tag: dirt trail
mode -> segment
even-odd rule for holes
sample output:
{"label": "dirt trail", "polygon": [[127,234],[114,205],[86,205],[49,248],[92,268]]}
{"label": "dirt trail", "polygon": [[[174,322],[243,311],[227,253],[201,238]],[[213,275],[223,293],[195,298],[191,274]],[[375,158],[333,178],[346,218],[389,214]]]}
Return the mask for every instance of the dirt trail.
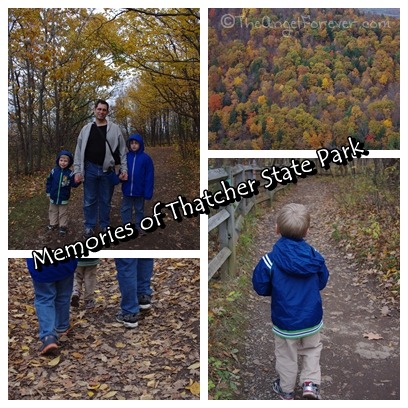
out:
{"label": "dirt trail", "polygon": [[[331,215],[335,209],[333,183],[320,178],[311,178],[300,182],[286,194],[279,196],[275,208],[280,208],[284,203],[295,202],[307,205],[312,211],[312,224],[306,240],[317,249],[325,258],[330,274],[328,286],[322,293],[323,298],[325,327],[322,331],[323,350],[321,359],[322,375],[321,393],[324,400],[392,400],[400,398],[400,349],[399,335],[400,327],[398,310],[388,309],[381,303],[379,290],[370,279],[365,280],[352,256],[336,246],[335,242],[329,237],[332,224]],[[261,298],[252,291],[248,297],[249,319],[249,327],[246,334],[245,361],[241,370],[243,393],[243,399],[279,399],[272,391],[272,381],[276,378],[273,337],[271,331],[272,325],[270,319],[270,298]],[[278,237],[274,231],[276,210],[272,209],[258,220],[255,260],[259,260],[271,247]],[[371,333],[380,335],[381,339],[375,340],[364,336]],[[295,399],[301,399],[301,390],[297,388]]]}
{"label": "dirt trail", "polygon": [[[175,201],[178,195],[184,196],[187,200],[191,200],[199,195],[199,164],[194,171],[183,166],[174,147],[147,147],[146,152],[152,157],[155,168],[155,185],[153,198],[145,203],[145,216],[151,216],[155,202],[168,203]],[[109,250],[113,249],[126,250],[130,249],[149,250],[198,250],[200,245],[199,222],[199,217],[185,219],[180,222],[174,221],[169,210],[162,210],[166,215],[164,220],[165,228],[160,228],[153,232],[129,241],[120,243],[116,246],[112,245]],[[68,233],[64,238],[60,237],[58,231],[46,232],[45,228],[48,217],[48,201],[44,205],[44,210],[41,216],[44,221],[42,227],[33,236],[25,235],[16,248],[11,247],[10,249],[41,249],[45,246],[52,249],[73,243],[77,241],[83,241],[83,186],[71,190],[72,194],[69,205],[69,215]],[[122,225],[120,214],[120,210],[122,194],[121,185],[116,185],[112,201],[111,218],[111,224],[112,228]]]}

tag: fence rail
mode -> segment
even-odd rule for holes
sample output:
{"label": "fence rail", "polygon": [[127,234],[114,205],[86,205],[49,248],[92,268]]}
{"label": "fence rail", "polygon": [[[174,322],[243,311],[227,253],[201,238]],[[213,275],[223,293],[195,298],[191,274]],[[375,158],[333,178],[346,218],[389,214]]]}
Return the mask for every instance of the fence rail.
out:
{"label": "fence rail", "polygon": [[250,180],[258,180],[260,183],[258,195],[248,198],[242,198],[239,202],[235,202],[220,210],[208,218],[208,233],[218,228],[218,243],[221,249],[209,262],[208,267],[208,281],[212,278],[216,272],[220,270],[229,274],[234,274],[236,266],[236,246],[245,217],[256,205],[267,201],[271,204],[275,193],[285,187],[280,186],[271,191],[261,188],[268,182],[261,178],[260,173],[264,167],[259,167],[255,162],[251,165],[243,165],[239,164],[231,167],[210,169],[208,172],[208,179],[209,187],[224,180],[228,181],[229,185],[235,187],[240,183]]}

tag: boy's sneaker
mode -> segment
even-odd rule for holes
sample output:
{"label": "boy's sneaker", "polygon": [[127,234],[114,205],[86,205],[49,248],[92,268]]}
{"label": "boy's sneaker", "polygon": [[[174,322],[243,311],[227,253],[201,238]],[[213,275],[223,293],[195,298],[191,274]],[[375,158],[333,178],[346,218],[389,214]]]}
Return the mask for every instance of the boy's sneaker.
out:
{"label": "boy's sneaker", "polygon": [[320,400],[321,398],[319,387],[318,385],[310,381],[307,381],[303,383],[303,392],[302,397],[306,399]]}
{"label": "boy's sneaker", "polygon": [[79,307],[79,301],[80,297],[79,294],[74,293],[71,298],[71,306],[74,307]]}
{"label": "boy's sneaker", "polygon": [[138,325],[138,318],[137,314],[124,314],[120,312],[116,316],[116,321],[124,324],[125,327],[130,328],[136,328]]}
{"label": "boy's sneaker", "polygon": [[43,343],[40,349],[40,354],[43,355],[48,355],[55,354],[58,349],[57,338],[52,335],[51,335],[44,337]]}
{"label": "boy's sneaker", "polygon": [[60,228],[59,232],[60,236],[65,236],[67,233],[67,227],[60,227]]}
{"label": "boy's sneaker", "polygon": [[49,225],[46,227],[46,231],[50,232],[53,231],[57,229],[58,225]]}
{"label": "boy's sneaker", "polygon": [[144,311],[149,309],[152,307],[151,302],[151,296],[149,295],[141,295],[138,299],[139,306],[142,311]]}
{"label": "boy's sneaker", "polygon": [[284,392],[281,387],[280,384],[280,380],[279,378],[273,381],[273,391],[283,400],[294,400],[294,392]]}
{"label": "boy's sneaker", "polygon": [[88,309],[93,309],[95,306],[95,300],[91,299],[85,301],[85,308]]}

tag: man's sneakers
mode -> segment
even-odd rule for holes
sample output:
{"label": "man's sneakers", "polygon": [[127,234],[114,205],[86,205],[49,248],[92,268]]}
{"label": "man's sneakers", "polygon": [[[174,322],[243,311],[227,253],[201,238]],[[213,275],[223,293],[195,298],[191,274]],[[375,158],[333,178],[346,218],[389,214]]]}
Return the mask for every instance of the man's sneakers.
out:
{"label": "man's sneakers", "polygon": [[303,383],[303,392],[302,397],[306,399],[319,400],[321,400],[320,389],[319,391],[319,386],[310,381],[307,381]]}
{"label": "man's sneakers", "polygon": [[140,306],[141,311],[145,311],[151,308],[152,307],[151,302],[151,296],[149,295],[143,294],[145,295],[140,295],[138,298],[139,308]]}
{"label": "man's sneakers", "polygon": [[91,228],[85,228],[83,236],[83,239],[86,240],[94,235],[94,230]]}
{"label": "man's sneakers", "polygon": [[281,387],[280,384],[280,380],[279,378],[275,380],[274,379],[273,385],[272,387],[274,392],[283,400],[294,400],[294,392],[284,392]]}
{"label": "man's sneakers", "polygon": [[40,355],[51,355],[56,354],[56,353],[58,349],[58,342],[56,337],[52,335],[48,335],[50,336],[47,336],[43,339],[43,343],[39,351],[40,351]]}
{"label": "man's sneakers", "polygon": [[120,312],[116,316],[116,321],[123,324],[126,328],[136,328],[138,325],[138,315],[136,314],[124,314]]}

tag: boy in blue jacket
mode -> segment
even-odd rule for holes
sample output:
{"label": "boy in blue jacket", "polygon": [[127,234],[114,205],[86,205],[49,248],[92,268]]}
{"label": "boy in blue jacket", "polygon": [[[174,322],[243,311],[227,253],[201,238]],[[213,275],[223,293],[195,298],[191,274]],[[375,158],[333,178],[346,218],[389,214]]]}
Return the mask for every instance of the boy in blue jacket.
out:
{"label": "boy in blue jacket", "polygon": [[68,212],[67,207],[71,192],[71,187],[77,187],[81,184],[74,181],[74,175],[70,168],[73,164],[73,156],[69,151],[63,150],[57,155],[56,162],[56,166],[52,169],[47,178],[46,185],[46,193],[50,200],[49,213],[49,224],[47,227],[47,231],[53,231],[59,227],[60,236],[65,236],[67,232],[68,216]]}
{"label": "boy in blue jacket", "polygon": [[127,146],[129,150],[127,154],[128,178],[122,185],[122,191],[123,195],[121,207],[121,213],[122,223],[125,224],[132,222],[132,213],[134,208],[135,214],[135,224],[140,236],[145,234],[140,227],[140,223],[144,216],[144,202],[151,199],[153,195],[154,183],[154,166],[151,158],[144,150],[144,143],[142,137],[138,134],[132,134],[127,141]]}
{"label": "boy in blue jacket", "polygon": [[323,257],[304,240],[310,224],[310,214],[304,205],[292,203],[284,206],[280,211],[277,218],[277,233],[282,236],[275,244],[271,252],[265,255],[254,268],[252,281],[254,289],[260,296],[271,296],[271,311],[275,346],[276,368],[279,377],[273,382],[273,389],[282,400],[293,400],[298,368],[298,354],[304,358],[300,375],[300,384],[303,388],[303,398],[310,399],[321,399],[319,387],[321,382],[320,357],[322,346],[319,332],[323,325],[323,311],[320,291],[325,288],[329,277],[329,273]]}
{"label": "boy in blue jacket", "polygon": [[41,272],[35,269],[35,263],[32,258],[28,258],[26,262],[33,281],[35,297],[34,302],[39,325],[39,336],[42,343],[40,350],[40,355],[54,354],[58,349],[58,338],[69,331],[70,327],[70,301],[73,288],[74,274],[78,262],[76,259],[47,266],[42,266]]}

